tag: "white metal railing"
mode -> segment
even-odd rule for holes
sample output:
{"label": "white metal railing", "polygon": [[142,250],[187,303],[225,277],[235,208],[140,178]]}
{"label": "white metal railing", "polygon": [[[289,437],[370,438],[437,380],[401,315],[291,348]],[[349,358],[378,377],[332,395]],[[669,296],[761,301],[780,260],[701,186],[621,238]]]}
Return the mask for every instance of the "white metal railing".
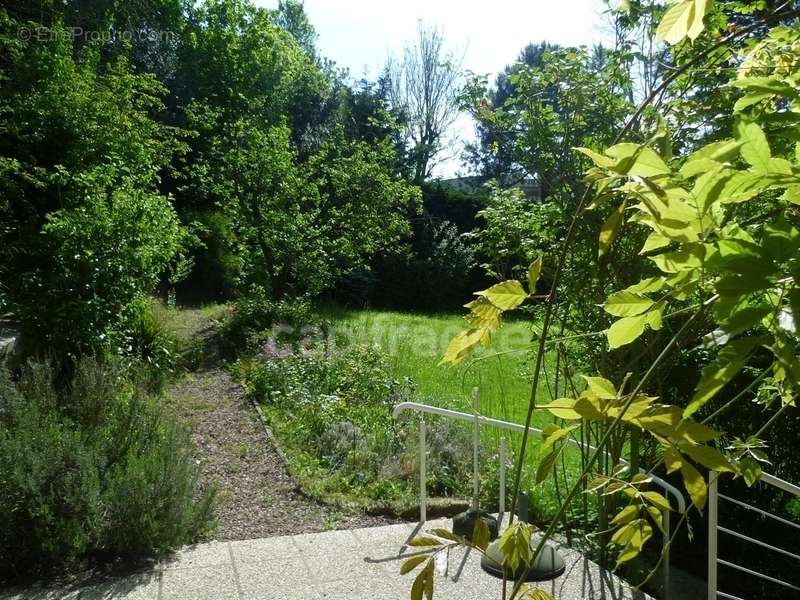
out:
{"label": "white metal railing", "polygon": [[[799,593],[800,586],[764,574],[718,557],[718,533],[721,532],[747,542],[770,550],[800,562],[800,556],[781,548],[743,534],[733,529],[719,525],[718,504],[720,499],[774,520],[788,527],[800,530],[800,525],[721,493],[718,488],[718,472],[709,473],[708,501],[709,505],[708,560],[708,600],[715,600],[719,597],[731,600],[744,600],[738,596],[718,590],[718,566],[722,565]],[[783,480],[767,473],[762,473],[760,481],[773,486],[796,496],[800,496],[800,487]]]}
{"label": "white metal railing", "polygon": [[[424,413],[441,416],[454,420],[473,422],[476,426],[476,434],[473,439],[473,451],[474,485],[477,492],[478,480],[478,453],[479,439],[477,433],[478,428],[484,426],[519,432],[525,432],[525,425],[482,416],[477,412],[477,390],[473,390],[473,397],[475,412],[470,414],[414,402],[399,403],[393,410],[393,416],[396,420],[403,412],[410,411],[420,413],[419,447],[420,457],[420,523],[427,521],[427,493],[426,428]],[[664,600],[670,600],[670,567],[669,550],[670,528],[670,511],[663,510],[664,544],[663,548]],[[499,456],[500,461],[499,476],[499,513],[502,517],[505,511],[506,472],[508,450],[506,439],[501,437]],[[658,477],[640,469],[640,473],[646,473],[654,484],[660,487],[675,499],[679,514],[685,513],[686,503],[683,494],[674,486]],[[597,449],[592,446],[583,444],[572,438],[568,438],[567,443],[577,448],[592,451]],[[528,432],[540,438],[544,435],[541,429],[530,427]],[[620,460],[621,464],[628,465],[628,461]]]}

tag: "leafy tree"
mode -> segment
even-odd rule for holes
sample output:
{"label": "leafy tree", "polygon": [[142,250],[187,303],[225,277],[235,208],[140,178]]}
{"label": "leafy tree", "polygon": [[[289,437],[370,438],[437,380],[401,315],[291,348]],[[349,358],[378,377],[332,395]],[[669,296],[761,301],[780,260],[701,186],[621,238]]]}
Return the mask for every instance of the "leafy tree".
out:
{"label": "leafy tree", "polygon": [[280,0],[278,8],[276,12],[275,23],[290,33],[305,52],[310,56],[315,56],[316,52],[315,46],[318,36],[305,11],[303,2],[299,0]]}
{"label": "leafy tree", "polygon": [[[529,525],[512,523],[500,542],[500,551],[513,568],[522,563],[523,572],[506,597],[526,597],[525,575],[582,490],[619,498],[622,508],[599,528],[614,530],[610,542],[618,548],[617,568],[635,559],[660,528],[671,547],[685,522],[706,508],[709,484],[722,477],[740,478],[749,486],[756,484],[769,460],[765,435],[794,412],[800,388],[798,322],[800,290],[797,283],[800,234],[796,208],[800,186],[800,152],[794,132],[800,111],[797,62],[783,55],[800,47],[798,29],[776,26],[762,32],[757,43],[742,53],[742,67],[729,85],[737,90],[729,137],[676,155],[662,119],[655,135],[642,142],[616,141],[601,152],[579,148],[594,164],[586,173],[589,186],[579,202],[558,255],[552,259],[539,258],[529,266],[525,283],[511,279],[479,292],[470,305],[469,328],[452,340],[443,361],[457,364],[479,345],[488,345],[501,325],[501,314],[525,303],[535,292],[545,261],[553,265],[551,289],[545,302],[542,331],[535,344],[533,377],[526,429],[536,409],[549,411],[557,420],[545,429],[544,449],[537,466],[537,481],[558,473],[554,465],[574,430],[598,427],[596,446],[586,453],[580,475],[567,483],[567,494],[541,539],[531,546]],[[604,336],[613,355],[651,333],[668,332],[653,341],[646,363],[611,372],[608,377],[588,376],[580,387],[566,373],[561,399],[557,375],[552,403],[542,404],[540,381],[547,376],[544,357],[565,340],[550,336],[568,256],[579,240],[577,222],[612,201],[616,209],[599,230],[598,243],[604,253],[637,229],[647,233],[638,258],[644,278],[607,296],[602,308],[614,319],[608,329],[578,334],[587,337]],[[680,349],[702,344],[711,354],[689,397],[673,405],[659,393],[658,369]],[[658,37],[673,45],[717,32],[705,29],[710,3],[694,0],[673,1],[658,27]],[[649,488],[649,474],[661,467],[669,474],[679,473],[691,503],[679,516],[678,528],[665,532],[663,512],[676,510],[667,498]],[[642,433],[658,448],[642,473],[620,463],[631,435]],[[440,530],[415,541],[438,554],[460,544],[485,552],[488,535],[477,528],[472,541],[459,540]],[[627,135],[648,104],[683,73],[713,57],[713,44],[680,65],[625,124],[619,139]],[[721,46],[798,14],[782,4],[769,15],[716,41]],[[725,429],[724,415],[756,402],[761,408],[757,421],[744,423],[743,430]],[[423,564],[412,589],[432,589],[435,557],[406,561],[404,574]],[[736,393],[730,387],[749,365],[758,375]],[[518,490],[526,457],[527,433],[516,465],[515,486]],[[569,361],[567,354],[557,349],[559,359]]]}
{"label": "leafy tree", "polygon": [[520,273],[520,265],[530,264],[536,257],[553,251],[558,237],[555,225],[559,223],[559,211],[552,203],[533,200],[516,188],[502,189],[492,184],[490,198],[485,208],[476,214],[482,222],[482,226],[472,234],[476,241],[475,252],[487,262],[482,265],[489,275],[500,280],[508,279]]}
{"label": "leafy tree", "polygon": [[37,41],[17,48],[6,65],[1,100],[0,154],[5,173],[2,186],[4,228],[0,245],[12,250],[0,266],[6,304],[23,326],[29,340],[56,353],[124,349],[126,321],[136,300],[149,293],[180,253],[185,239],[169,198],[158,194],[159,175],[181,146],[175,134],[152,119],[150,113],[160,108],[163,89],[153,77],[132,74],[124,58],[101,68],[98,55],[85,49],[81,60],[74,59],[70,42],[62,40],[44,44]]}
{"label": "leafy tree", "polygon": [[442,29],[419,22],[418,27],[418,36],[415,43],[405,48],[402,62],[389,62],[387,69],[390,82],[390,97],[393,108],[404,113],[405,132],[409,147],[410,161],[413,166],[413,181],[419,185],[428,178],[437,158],[444,149],[445,136],[459,114],[459,99],[461,91],[461,59],[454,51],[447,49]]}

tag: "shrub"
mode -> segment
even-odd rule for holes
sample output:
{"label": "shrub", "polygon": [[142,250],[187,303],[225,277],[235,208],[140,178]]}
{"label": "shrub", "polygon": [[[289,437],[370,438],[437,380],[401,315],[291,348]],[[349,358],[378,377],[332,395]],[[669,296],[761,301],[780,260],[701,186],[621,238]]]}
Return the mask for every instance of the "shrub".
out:
{"label": "shrub", "polygon": [[[395,422],[391,413],[395,405],[414,397],[414,385],[410,379],[394,379],[389,372],[387,358],[378,346],[365,345],[337,346],[330,340],[308,347],[267,340],[254,358],[237,362],[235,369],[250,393],[262,402],[264,410],[289,457],[293,469],[310,493],[326,500],[396,508],[413,501],[417,493],[418,479],[414,427],[409,421]],[[461,429],[433,421],[429,438],[430,489],[433,494],[450,495],[468,492],[469,439]]]}
{"label": "shrub", "polygon": [[260,286],[252,286],[247,293],[238,299],[232,311],[223,321],[220,328],[220,337],[225,355],[232,356],[240,354],[245,350],[256,350],[260,343],[272,338],[296,343],[310,334],[315,335],[326,328],[325,324],[314,314],[308,301],[301,299],[289,298],[278,301],[270,299],[265,289]]}
{"label": "shrub", "polygon": [[0,519],[0,577],[10,577],[75,566],[85,560],[115,557],[139,558],[159,556],[210,531],[215,493],[197,494],[197,470],[188,435],[136,385],[124,377],[121,370],[86,359],[77,364],[69,385],[55,386],[53,370],[48,364],[31,364],[15,387],[4,373],[0,380]]}

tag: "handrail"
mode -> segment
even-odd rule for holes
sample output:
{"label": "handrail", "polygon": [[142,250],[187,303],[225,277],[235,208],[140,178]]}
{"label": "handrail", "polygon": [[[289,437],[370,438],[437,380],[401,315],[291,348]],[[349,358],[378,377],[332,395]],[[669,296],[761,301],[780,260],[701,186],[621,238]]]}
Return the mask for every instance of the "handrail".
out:
{"label": "handrail", "polygon": [[[396,420],[405,410],[431,414],[474,423],[480,426],[489,426],[519,432],[525,432],[525,425],[496,419],[477,414],[470,414],[415,402],[404,402],[395,406],[392,417]],[[426,522],[426,431],[424,417],[420,419],[420,523]],[[670,545],[670,510],[662,510],[663,515],[664,599],[669,600],[670,594],[670,563],[669,559]],[[686,510],[686,502],[682,493],[674,486],[658,477],[640,468],[640,472],[648,475],[653,483],[659,486],[668,494],[674,497],[678,506],[678,510],[682,515]],[[500,497],[500,513],[504,513],[505,491],[505,438],[501,438]],[[568,438],[566,443],[579,449],[597,450],[589,444],[583,444],[572,438]],[[531,426],[528,431],[541,438],[543,437],[543,431]],[[620,464],[629,465],[624,459],[619,459]]]}
{"label": "handrail", "polygon": [[[722,499],[794,527],[799,526],[769,512],[723,494],[719,492],[718,483],[719,473],[712,471],[709,475],[708,500],[709,505],[708,544],[708,600],[714,600],[718,597],[727,598],[737,598],[729,594],[718,590],[718,565],[723,565],[795,591],[800,591],[798,586],[722,559],[718,555],[718,531],[733,536],[746,542],[751,543],[800,561],[800,556],[760,540],[746,536],[732,529],[719,525],[718,518],[718,501]],[[759,480],[796,496],[800,496],[800,487],[768,473],[762,473]]]}
{"label": "handrail", "polygon": [[[473,422],[477,421],[482,426],[490,426],[520,432],[525,432],[525,426],[521,424],[500,420],[479,415],[475,415],[423,404],[415,402],[403,402],[394,407],[393,418],[397,419],[402,412],[409,410],[448,417],[458,420],[463,420]],[[654,483],[674,497],[678,506],[678,512],[683,513],[686,509],[686,504],[684,496],[676,487],[657,476],[648,473]],[[567,443],[579,449],[583,447],[591,451],[597,450],[592,445],[583,444],[569,437]],[[528,430],[540,438],[544,435],[540,429],[532,427]],[[620,459],[620,464],[629,465],[628,461]],[[646,469],[640,469],[640,473],[647,473]]]}

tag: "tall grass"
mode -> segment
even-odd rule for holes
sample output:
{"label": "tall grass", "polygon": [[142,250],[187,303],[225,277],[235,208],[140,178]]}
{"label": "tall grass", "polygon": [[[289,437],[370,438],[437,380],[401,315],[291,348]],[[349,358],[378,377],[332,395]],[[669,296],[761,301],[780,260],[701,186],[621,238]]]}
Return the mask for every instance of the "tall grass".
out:
{"label": "tall grass", "polygon": [[[434,315],[371,310],[352,311],[327,307],[322,309],[325,317],[331,321],[337,343],[370,343],[379,345],[389,355],[391,373],[397,378],[411,378],[415,385],[417,401],[468,413],[472,411],[471,388],[478,387],[480,391],[480,411],[482,415],[518,423],[524,423],[530,395],[532,338],[535,324],[522,320],[506,321],[495,338],[492,345],[454,367],[439,364],[450,340],[467,326],[462,316],[455,314]],[[505,436],[513,453],[517,451],[521,435],[485,427],[481,433],[481,448],[485,485],[494,488],[497,484],[497,455],[500,437]],[[534,462],[525,471],[523,487],[532,491],[534,506],[541,516],[550,513],[558,504],[558,492],[550,480],[538,486],[533,485]],[[576,451],[566,453],[564,468],[569,472],[576,472],[580,464],[580,454]],[[548,413],[536,411],[533,425],[540,428],[554,421]],[[551,399],[547,381],[543,379],[536,398],[540,404]],[[553,360],[548,357],[545,362],[552,373]],[[533,447],[538,446],[538,440],[532,440]]]}

